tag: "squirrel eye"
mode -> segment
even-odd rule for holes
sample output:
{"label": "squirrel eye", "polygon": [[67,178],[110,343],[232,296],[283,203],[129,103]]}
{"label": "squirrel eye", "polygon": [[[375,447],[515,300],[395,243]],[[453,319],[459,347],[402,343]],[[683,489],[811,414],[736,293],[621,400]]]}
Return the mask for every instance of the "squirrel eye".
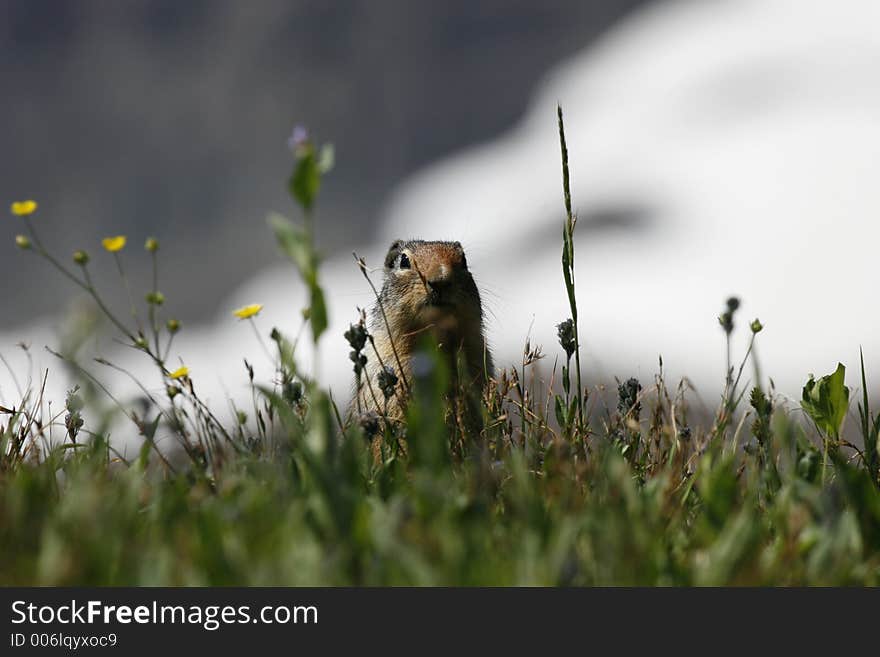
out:
{"label": "squirrel eye", "polygon": [[399,269],[410,269],[411,265],[409,257],[405,253],[401,253],[399,259]]}

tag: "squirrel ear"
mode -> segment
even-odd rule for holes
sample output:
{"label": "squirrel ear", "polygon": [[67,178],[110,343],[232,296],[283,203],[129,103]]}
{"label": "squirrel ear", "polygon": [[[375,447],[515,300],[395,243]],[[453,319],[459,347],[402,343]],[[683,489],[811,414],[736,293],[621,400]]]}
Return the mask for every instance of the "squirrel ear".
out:
{"label": "squirrel ear", "polygon": [[454,249],[457,251],[460,258],[460,262],[461,266],[467,269],[467,265],[466,256],[463,248],[459,240],[451,243]]}
{"label": "squirrel ear", "polygon": [[384,265],[386,269],[391,269],[394,261],[400,251],[405,242],[399,239],[393,242],[390,247],[387,253],[384,261]]}

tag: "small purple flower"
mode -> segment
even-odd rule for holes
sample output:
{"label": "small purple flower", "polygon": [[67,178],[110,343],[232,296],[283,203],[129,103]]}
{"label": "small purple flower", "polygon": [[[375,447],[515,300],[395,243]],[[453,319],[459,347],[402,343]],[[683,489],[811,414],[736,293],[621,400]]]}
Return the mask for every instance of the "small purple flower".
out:
{"label": "small purple flower", "polygon": [[294,128],[292,133],[288,140],[288,146],[292,151],[296,151],[308,141],[308,132],[305,126],[297,124]]}

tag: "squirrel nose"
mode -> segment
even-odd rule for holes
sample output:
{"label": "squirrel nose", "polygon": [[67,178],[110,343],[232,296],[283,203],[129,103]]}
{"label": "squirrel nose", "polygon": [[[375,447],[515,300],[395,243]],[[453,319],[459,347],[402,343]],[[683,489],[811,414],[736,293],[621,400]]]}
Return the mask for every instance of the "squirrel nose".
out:
{"label": "squirrel nose", "polygon": [[440,291],[447,289],[450,285],[451,282],[449,278],[443,277],[437,277],[439,278],[428,279],[427,284],[430,289]]}
{"label": "squirrel nose", "polygon": [[443,300],[451,286],[451,280],[447,277],[435,277],[426,281],[427,286],[430,298],[433,303],[436,303]]}

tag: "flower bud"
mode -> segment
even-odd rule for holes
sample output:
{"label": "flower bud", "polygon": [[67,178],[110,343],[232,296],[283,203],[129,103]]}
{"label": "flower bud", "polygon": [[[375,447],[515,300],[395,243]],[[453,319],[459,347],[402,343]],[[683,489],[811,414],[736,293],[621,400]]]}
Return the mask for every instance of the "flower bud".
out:
{"label": "flower bud", "polygon": [[560,345],[566,353],[567,358],[571,358],[575,351],[576,347],[576,340],[574,324],[572,319],[568,319],[557,325],[557,334]]}
{"label": "flower bud", "polygon": [[167,330],[173,334],[177,332],[181,328],[181,323],[176,319],[169,319],[166,324]]}
{"label": "flower bud", "polygon": [[73,259],[75,263],[81,266],[85,266],[89,261],[89,256],[86,252],[81,250],[76,250],[73,255]]}
{"label": "flower bud", "polygon": [[378,385],[386,400],[393,396],[398,382],[398,378],[393,368],[386,365],[383,369],[378,372],[377,379]]}
{"label": "flower bud", "polygon": [[149,252],[153,253],[157,251],[159,247],[158,241],[155,238],[151,237],[146,240],[145,245],[145,249]]}
{"label": "flower bud", "polygon": [[30,239],[27,236],[19,234],[20,235],[16,235],[15,240],[17,247],[24,250],[28,250],[32,247]]}
{"label": "flower bud", "polygon": [[751,331],[755,334],[759,333],[763,328],[763,326],[757,317],[756,319],[752,321],[750,325]]}
{"label": "flower bud", "polygon": [[364,413],[358,418],[358,423],[364,434],[367,439],[370,439],[374,436],[379,433],[380,427],[378,414],[372,411]]}
{"label": "flower bud", "polygon": [[350,324],[349,330],[344,333],[344,336],[350,346],[358,353],[364,348],[368,335],[366,328],[363,322],[359,322],[358,324]]}

